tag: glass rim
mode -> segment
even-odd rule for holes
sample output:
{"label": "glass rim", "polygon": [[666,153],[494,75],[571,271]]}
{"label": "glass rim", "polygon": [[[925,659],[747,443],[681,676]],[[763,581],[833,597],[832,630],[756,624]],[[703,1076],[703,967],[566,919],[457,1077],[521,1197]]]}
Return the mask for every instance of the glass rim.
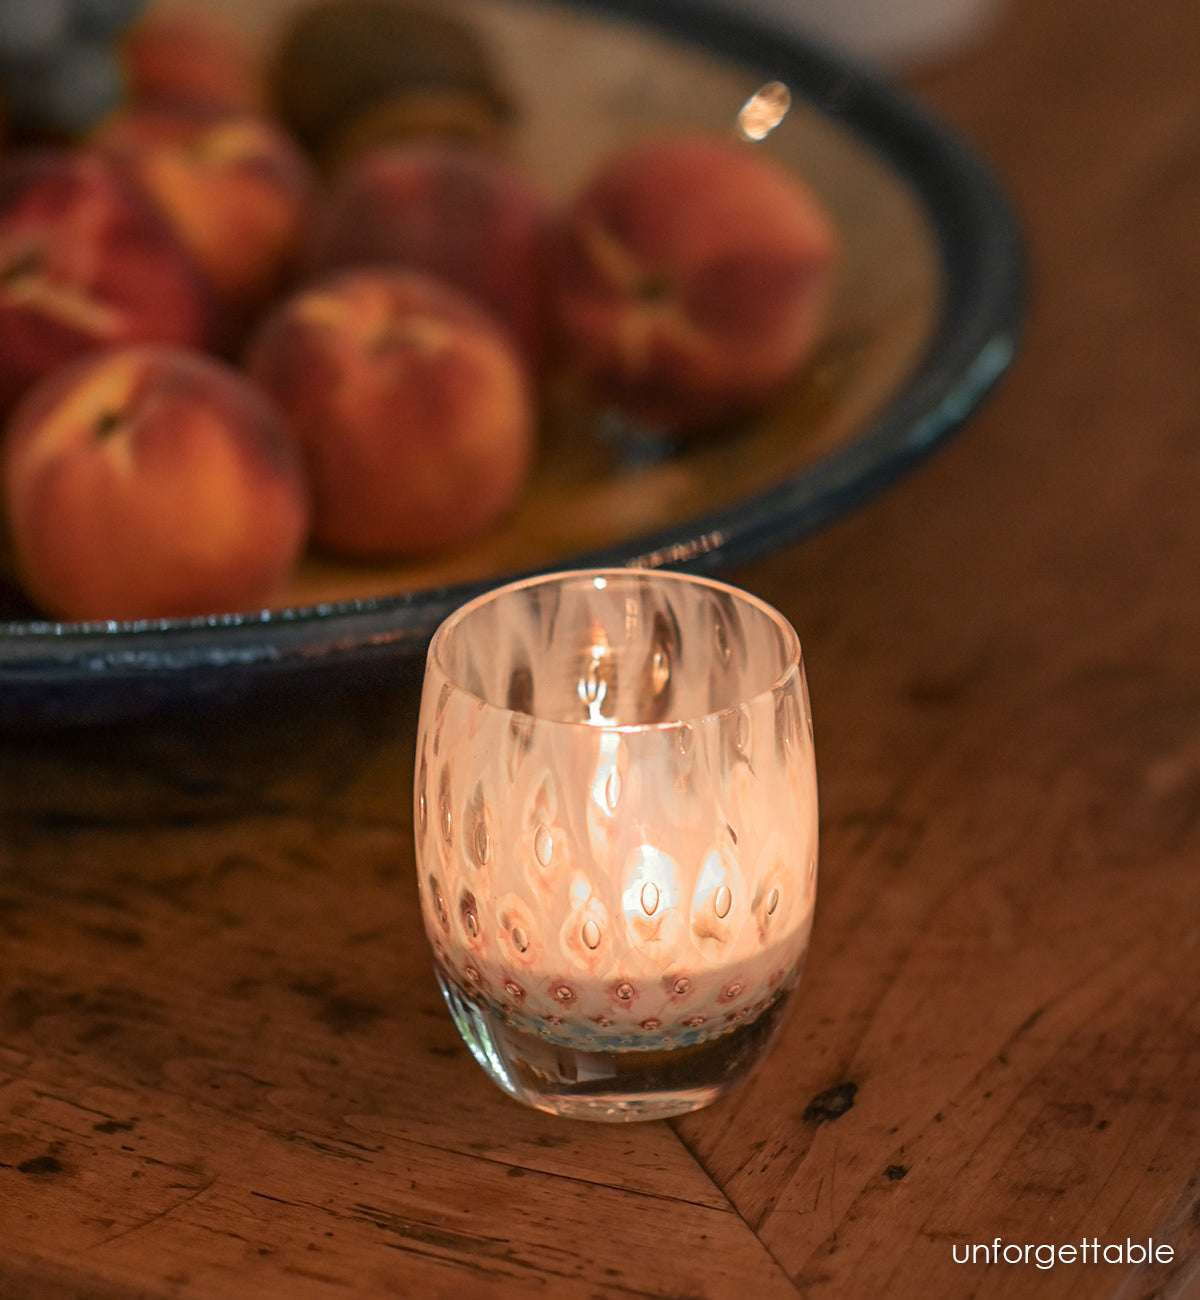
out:
{"label": "glass rim", "polygon": [[[579,728],[594,731],[633,733],[668,731],[737,712],[751,701],[776,693],[795,675],[805,676],[802,642],[794,626],[774,605],[746,589],[710,576],[682,571],[629,565],[569,568],[531,574],[491,588],[465,602],[447,615],[432,634],[426,657],[427,666],[435,665],[448,684],[485,708],[509,713],[547,727]],[[721,593],[763,615],[780,634],[784,651],[783,667],[771,679],[734,704],[690,717],[674,717],[651,722],[593,722],[588,720],[551,718],[524,709],[493,703],[455,678],[440,653],[443,644],[476,610],[536,587],[562,586],[575,583],[629,579],[702,588]]]}

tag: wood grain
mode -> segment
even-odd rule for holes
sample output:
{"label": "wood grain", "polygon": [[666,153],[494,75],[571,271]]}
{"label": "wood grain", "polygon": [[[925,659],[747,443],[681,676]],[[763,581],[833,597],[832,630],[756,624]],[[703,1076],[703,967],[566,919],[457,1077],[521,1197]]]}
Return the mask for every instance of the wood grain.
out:
{"label": "wood grain", "polygon": [[[1191,1300],[1200,1285],[1200,695],[1200,82],[1200,7],[1178,0],[1143,8],[1014,0],[1002,25],[978,50],[911,78],[912,91],[975,142],[1009,185],[1029,229],[1033,290],[1028,331],[1017,367],[963,436],[898,488],[809,542],[730,576],[781,606],[802,632],[815,709],[822,798],[822,876],[814,943],[801,996],[760,1073],[728,1101],[676,1122],[620,1128],[564,1123],[513,1105],[472,1064],[441,1007],[429,970],[410,873],[411,691],[371,687],[305,710],[266,700],[137,732],[0,739],[0,1295],[18,1300],[341,1296],[1024,1297]],[[953,1251],[1014,1244],[1153,1241],[1175,1252],[1165,1264],[956,1262]]]}
{"label": "wood grain", "polygon": [[[407,865],[412,828],[406,821],[326,823],[281,814],[232,822],[67,829],[14,836],[4,863],[5,995],[0,1022],[0,1080],[7,1125],[0,1142],[7,1269],[26,1268],[49,1241],[57,1258],[109,1285],[135,1276],[160,1288],[206,1295],[373,1293],[400,1284],[421,1295],[504,1294],[511,1283],[551,1295],[591,1295],[597,1285],[640,1295],[670,1290],[685,1259],[713,1295],[732,1295],[750,1277],[770,1295],[791,1294],[782,1270],[666,1126],[602,1129],[560,1124],[513,1107],[468,1061],[433,985]],[[673,1245],[668,1257],[657,1250],[659,1219],[669,1219]],[[593,1219],[620,1231],[588,1232]]]}

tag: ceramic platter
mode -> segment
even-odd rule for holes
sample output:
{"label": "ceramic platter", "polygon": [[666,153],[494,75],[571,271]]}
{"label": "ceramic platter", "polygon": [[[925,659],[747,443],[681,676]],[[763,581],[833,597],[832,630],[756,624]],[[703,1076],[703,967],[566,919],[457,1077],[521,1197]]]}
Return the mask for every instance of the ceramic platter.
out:
{"label": "ceramic platter", "polygon": [[[639,132],[691,126],[733,132],[741,106],[767,83],[782,82],[791,93],[791,109],[759,146],[802,174],[823,198],[841,228],[846,258],[819,355],[770,406],[720,437],[689,445],[650,443],[567,421],[545,428],[535,473],[519,509],[497,529],[466,548],[415,564],[353,567],[308,559],[275,608],[182,621],[80,624],[38,621],[14,594],[0,596],[0,726],[44,728],[142,718],[172,704],[233,698],[284,676],[325,681],[421,660],[433,628],[456,606],[488,586],[530,572],[595,564],[664,566],[712,573],[796,541],[892,483],[958,428],[1007,367],[1016,347],[1022,301],[1022,251],[1018,229],[1004,195],[970,148],[875,76],[790,36],[683,0],[597,0],[580,5],[528,0],[463,0],[454,6],[485,36],[521,113],[515,147],[553,195],[566,196],[601,155]],[[263,0],[231,11],[250,12],[265,41],[292,0]]]}

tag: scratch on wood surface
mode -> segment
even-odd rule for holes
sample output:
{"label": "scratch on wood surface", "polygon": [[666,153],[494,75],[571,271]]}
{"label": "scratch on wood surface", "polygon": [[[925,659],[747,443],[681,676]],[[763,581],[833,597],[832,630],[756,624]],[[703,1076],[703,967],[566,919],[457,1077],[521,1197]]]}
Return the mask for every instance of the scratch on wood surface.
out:
{"label": "scratch on wood surface", "polygon": [[278,1197],[259,1191],[251,1192],[255,1198],[290,1207],[317,1211],[336,1220],[356,1221],[366,1223],[411,1242],[466,1256],[477,1256],[519,1264],[514,1254],[511,1239],[467,1232],[415,1219],[364,1203],[359,1203],[344,1209],[303,1200]]}
{"label": "scratch on wood surface", "polygon": [[444,1228],[363,1203],[357,1203],[352,1207],[357,1213],[351,1217],[361,1218],[382,1230],[412,1241],[447,1250],[516,1262],[512,1239],[464,1232],[450,1228]]}
{"label": "scratch on wood surface", "polygon": [[171,1216],[184,1206],[194,1201],[214,1186],[219,1179],[215,1177],[163,1209],[102,1239],[94,1245],[92,1249],[109,1244],[114,1241],[127,1237]]}
{"label": "scratch on wood surface", "polygon": [[[471,1273],[495,1277],[541,1278],[578,1280],[579,1253],[574,1245],[549,1250],[549,1254],[560,1256],[567,1266],[557,1265],[548,1258],[533,1260],[523,1256],[520,1243],[507,1237],[470,1233],[401,1215],[362,1202],[342,1209],[309,1201],[287,1199],[256,1191],[251,1196],[280,1205],[317,1211],[334,1219],[371,1224],[397,1239],[389,1243],[393,1248]],[[605,1283],[607,1293],[652,1299],[662,1295],[612,1273]]]}
{"label": "scratch on wood surface", "polygon": [[835,1208],[835,1184],[838,1150],[838,1145],[835,1137],[831,1155],[829,1176],[830,1190],[828,1200],[830,1219],[830,1247],[831,1251],[837,1248],[837,1220]]}

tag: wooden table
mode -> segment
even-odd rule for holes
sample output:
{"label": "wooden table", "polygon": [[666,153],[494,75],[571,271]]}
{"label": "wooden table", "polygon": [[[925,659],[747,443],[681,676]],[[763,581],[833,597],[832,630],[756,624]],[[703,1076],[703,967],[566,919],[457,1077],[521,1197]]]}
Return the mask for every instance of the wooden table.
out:
{"label": "wooden table", "polygon": [[411,690],[274,707],[276,729],[214,716],[203,735],[97,733],[0,741],[0,1294],[7,1299],[434,1296],[1183,1297],[1200,1286],[1200,54],[1200,5],[1013,0],[1003,25],[979,48],[909,79],[913,92],[960,128],[1006,180],[1029,229],[1033,286],[1031,320],[1017,366],[965,434],[890,493],[813,539],[730,576],[780,605],[802,630],[816,712],[824,842],[818,919],[804,989],[772,1055],[743,1092],[681,1121],[622,1127],[567,1123],[518,1107],[491,1085],[460,1045],[431,978],[410,877]]}

